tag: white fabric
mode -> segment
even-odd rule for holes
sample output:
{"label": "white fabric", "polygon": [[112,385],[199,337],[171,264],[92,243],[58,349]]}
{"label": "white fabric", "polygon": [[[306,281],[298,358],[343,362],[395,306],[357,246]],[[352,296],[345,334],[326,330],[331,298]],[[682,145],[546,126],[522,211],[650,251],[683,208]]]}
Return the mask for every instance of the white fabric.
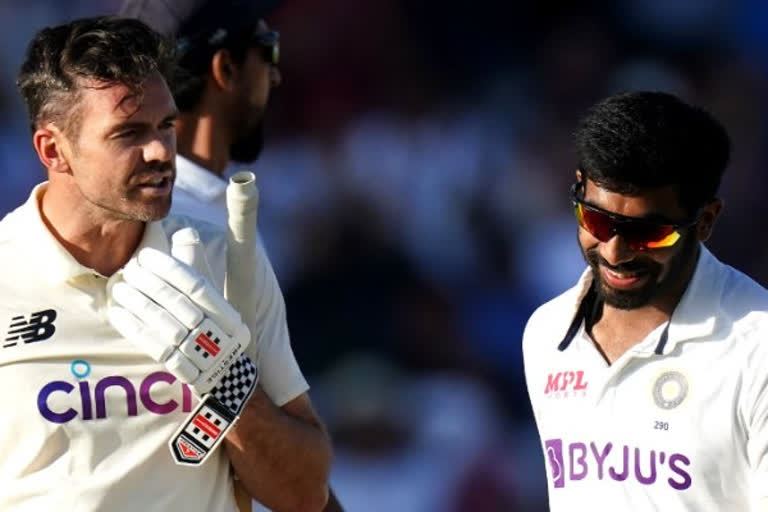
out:
{"label": "white fabric", "polygon": [[[218,450],[204,466],[194,469],[175,465],[167,448],[168,439],[197,402],[187,386],[113,330],[106,317],[108,279],[79,264],[50,233],[40,218],[37,200],[45,185],[37,186],[26,203],[0,221],[0,258],[4,267],[0,277],[0,320],[7,332],[0,343],[0,386],[5,398],[5,412],[0,415],[0,510],[29,511],[50,510],[94,511],[98,510],[154,512],[177,510],[235,511],[230,467],[224,450]],[[307,385],[296,364],[286,339],[267,321],[264,331],[256,334],[260,343],[250,343],[248,354],[259,367],[260,385],[278,406],[306,391]],[[226,238],[220,229],[185,218],[171,216],[147,225],[141,245],[169,252],[169,236],[182,227],[192,226],[198,230],[220,291],[225,272]],[[279,315],[278,299],[265,292],[264,319]]]}
{"label": "white fabric", "polygon": [[577,286],[539,308],[528,321],[523,340],[526,381],[546,460],[550,508],[552,512],[579,510],[642,510],[687,511],[758,510],[756,503],[768,493],[768,292],[743,274],[719,261],[703,245],[695,273],[669,324],[667,344],[656,354],[666,324],[659,327],[609,366],[581,327],[568,347],[558,348],[593,277],[587,269]]}

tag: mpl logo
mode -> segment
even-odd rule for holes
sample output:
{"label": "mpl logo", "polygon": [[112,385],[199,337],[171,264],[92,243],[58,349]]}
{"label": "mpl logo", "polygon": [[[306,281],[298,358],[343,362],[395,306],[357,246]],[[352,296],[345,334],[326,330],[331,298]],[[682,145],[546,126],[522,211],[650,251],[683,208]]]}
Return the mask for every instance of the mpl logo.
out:
{"label": "mpl logo", "polygon": [[544,390],[544,394],[555,398],[563,398],[579,396],[586,396],[586,392],[588,385],[584,378],[584,371],[579,370],[575,371],[562,371],[548,374],[546,386]]}

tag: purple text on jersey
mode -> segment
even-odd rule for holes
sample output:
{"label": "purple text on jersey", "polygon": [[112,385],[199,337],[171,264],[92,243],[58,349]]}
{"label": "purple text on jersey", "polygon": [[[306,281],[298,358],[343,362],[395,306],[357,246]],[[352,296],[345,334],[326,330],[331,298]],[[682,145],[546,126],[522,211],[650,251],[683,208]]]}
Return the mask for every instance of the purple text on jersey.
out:
{"label": "purple text on jersey", "polygon": [[544,442],[545,455],[550,466],[554,488],[564,488],[567,481],[576,482],[589,477],[601,480],[609,478],[619,482],[631,479],[645,485],[655,484],[659,473],[668,469],[670,475],[665,482],[674,489],[681,491],[688,489],[692,483],[691,475],[684,468],[690,465],[690,459],[681,453],[668,454],[663,451],[652,450],[644,454],[642,449],[625,445],[614,450],[614,443],[605,443],[600,446],[593,441],[588,444],[581,442],[568,443],[564,448],[562,439],[551,439]]}
{"label": "purple text on jersey", "polygon": [[[81,405],[81,420],[94,420],[93,404],[95,401],[95,419],[107,418],[106,395],[107,388],[118,387],[125,391],[128,416],[138,416],[137,396],[136,389],[129,379],[121,376],[108,376],[96,382],[93,393],[89,381],[78,382]],[[171,399],[163,403],[156,402],[150,395],[152,387],[159,383],[174,384],[178,379],[170,373],[161,371],[150,374],[140,382],[138,396],[143,406],[150,412],[161,415],[170,413],[177,409],[179,404],[176,400]],[[45,419],[55,423],[67,423],[78,416],[78,411],[71,407],[61,412],[54,412],[49,405],[49,398],[53,393],[60,392],[70,394],[76,387],[67,381],[53,381],[43,386],[38,395],[37,400],[38,410]],[[181,383],[182,412],[190,412],[192,408],[192,392],[186,384]]]}

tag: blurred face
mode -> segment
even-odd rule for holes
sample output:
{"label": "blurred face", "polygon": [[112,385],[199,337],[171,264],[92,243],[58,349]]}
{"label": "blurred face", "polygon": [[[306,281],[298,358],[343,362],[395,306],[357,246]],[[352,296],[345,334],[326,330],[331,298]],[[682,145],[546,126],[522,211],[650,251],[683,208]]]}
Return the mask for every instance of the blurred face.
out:
{"label": "blurred face", "polygon": [[[237,136],[230,148],[230,156],[236,162],[249,163],[257,159],[261,152],[264,142],[264,116],[271,88],[278,86],[281,80],[280,72],[277,67],[265,59],[264,47],[256,46],[249,49],[240,68],[238,87],[236,93],[238,97],[238,109],[234,120],[235,132]],[[267,32],[268,28],[265,22],[260,21],[257,30],[261,32]]]}
{"label": "blurred face", "polygon": [[165,81],[158,72],[146,79],[141,96],[137,96],[122,84],[104,87],[97,83],[84,84],[78,109],[81,117],[80,127],[75,139],[70,140],[66,157],[71,175],[70,183],[96,214],[113,219],[148,221],[160,219],[168,213],[171,202],[171,194],[175,173],[174,161],[176,142],[173,124],[177,114],[175,104]]}
{"label": "blurred face", "polygon": [[[695,225],[681,231],[679,239],[670,247],[641,250],[634,250],[622,234],[616,234],[606,242],[602,242],[586,229],[580,226],[578,238],[580,246],[586,261],[592,268],[598,294],[605,304],[621,309],[633,309],[660,302],[682,291],[686,285],[697,256],[699,238]],[[681,223],[688,219],[687,211],[679,204],[676,188],[672,186],[645,190],[635,196],[627,196],[600,188],[594,182],[586,180],[584,192],[584,202],[611,213],[627,217],[642,219],[665,219]]]}

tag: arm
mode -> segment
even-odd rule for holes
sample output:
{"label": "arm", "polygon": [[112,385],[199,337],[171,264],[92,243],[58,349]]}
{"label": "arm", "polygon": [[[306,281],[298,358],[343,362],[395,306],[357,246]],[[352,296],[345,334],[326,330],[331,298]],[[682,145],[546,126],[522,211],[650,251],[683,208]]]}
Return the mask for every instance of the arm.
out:
{"label": "arm", "polygon": [[285,404],[282,408],[277,407],[258,386],[241,415],[239,422],[226,439],[225,446],[236,474],[251,495],[276,512],[287,511],[322,511],[328,499],[328,480],[331,458],[331,448],[329,438],[317,416],[306,393]]}

